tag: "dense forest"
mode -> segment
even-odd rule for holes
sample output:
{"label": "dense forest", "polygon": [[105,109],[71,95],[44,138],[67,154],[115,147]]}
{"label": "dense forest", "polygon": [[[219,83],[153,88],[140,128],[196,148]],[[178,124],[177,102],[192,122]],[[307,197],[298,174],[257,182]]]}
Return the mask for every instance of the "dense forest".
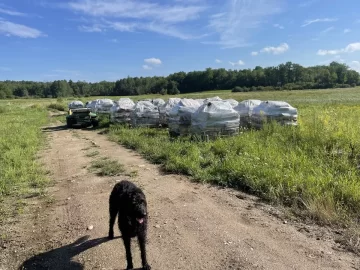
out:
{"label": "dense forest", "polygon": [[311,89],[318,89],[339,87],[340,88],[353,87],[360,84],[360,77],[359,73],[351,69],[346,65],[341,63],[333,62],[327,66],[323,66],[304,67],[298,64],[288,62],[275,67],[269,67],[263,68],[258,66],[252,70],[250,69],[237,70],[215,69],[208,68],[204,71],[180,72],[174,73],[166,77],[129,77],[113,82],[102,81],[95,83],[90,83],[82,81],[77,82],[62,80],[51,82],[15,81],[0,81],[0,99],[22,97],[45,97],[90,96],[119,96],[153,94],[170,94],[187,93],[211,90],[233,89],[234,92],[249,91]]}

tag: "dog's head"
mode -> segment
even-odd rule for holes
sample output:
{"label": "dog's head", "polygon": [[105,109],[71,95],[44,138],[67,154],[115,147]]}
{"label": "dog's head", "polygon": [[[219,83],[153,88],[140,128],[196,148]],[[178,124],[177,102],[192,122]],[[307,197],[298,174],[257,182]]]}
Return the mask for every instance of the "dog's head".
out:
{"label": "dog's head", "polygon": [[138,223],[142,224],[147,216],[147,205],[145,196],[142,194],[135,194],[132,199],[133,213]]}

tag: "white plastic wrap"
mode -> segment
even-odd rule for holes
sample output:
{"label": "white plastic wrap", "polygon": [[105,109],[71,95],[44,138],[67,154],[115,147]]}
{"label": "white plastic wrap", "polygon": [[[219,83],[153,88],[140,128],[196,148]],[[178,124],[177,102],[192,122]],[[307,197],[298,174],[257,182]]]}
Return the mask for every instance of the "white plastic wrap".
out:
{"label": "white plastic wrap", "polygon": [[240,116],[240,127],[244,127],[249,128],[251,125],[251,117],[253,110],[256,106],[260,105],[262,101],[260,100],[245,100],[241,102],[236,106],[235,105],[234,110],[237,111]]}
{"label": "white plastic wrap", "polygon": [[215,101],[219,101],[223,100],[219,97],[218,96],[214,97],[207,98],[202,102],[205,104],[209,103],[207,102]]}
{"label": "white plastic wrap", "polygon": [[191,114],[195,112],[201,105],[197,100],[189,99],[181,99],[178,104],[171,109],[169,113],[168,125],[170,134],[179,135],[185,135],[189,133],[191,124]]}
{"label": "white plastic wrap", "polygon": [[165,103],[165,101],[163,99],[159,98],[155,99],[153,99],[152,102],[155,106],[159,107],[164,105]]}
{"label": "white plastic wrap", "polygon": [[71,109],[84,108],[84,105],[82,101],[73,101],[68,104],[68,108]]}
{"label": "white plastic wrap", "polygon": [[203,105],[202,104],[204,103],[205,99],[194,99],[199,102],[199,104]]}
{"label": "white plastic wrap", "polygon": [[131,99],[127,98],[120,98],[119,101],[115,102],[114,103],[110,110],[110,121],[113,123],[130,123],[131,121],[131,114],[134,110],[135,104]]}
{"label": "white plastic wrap", "polygon": [[225,99],[227,100],[223,100],[229,102],[230,104],[233,108],[237,106],[238,106],[239,102],[234,99]]}
{"label": "white plastic wrap", "polygon": [[94,101],[90,101],[86,103],[86,108],[88,108],[92,111],[91,112],[95,113],[96,111],[96,105],[98,101],[99,100],[92,100]]}
{"label": "white plastic wrap", "polygon": [[292,106],[286,102],[282,101],[264,101],[258,106],[254,107],[251,117],[251,121],[252,125],[256,128],[261,128],[265,122],[274,120],[282,125],[292,125],[296,126],[298,124],[297,121],[298,114],[297,109]]}
{"label": "white plastic wrap", "polygon": [[110,99],[98,99],[95,106],[95,112],[101,114],[110,114],[110,110],[112,106],[113,108],[114,102],[114,101]]}
{"label": "white plastic wrap", "polygon": [[169,98],[169,99],[166,103],[159,107],[160,120],[160,124],[163,125],[167,125],[168,123],[169,114],[171,109],[179,103],[181,99],[179,98]]}
{"label": "white plastic wrap", "polygon": [[234,110],[229,102],[225,101],[214,100],[210,102],[205,103],[201,106],[192,114],[191,119],[191,134],[198,134],[214,136],[229,135],[234,135],[238,134],[239,130],[239,125],[240,117],[238,113]]}
{"label": "white plastic wrap", "polygon": [[137,102],[132,113],[131,114],[131,122],[134,127],[158,127],[159,125],[159,112],[158,107],[153,104],[152,102],[148,101],[140,101],[138,102]]}

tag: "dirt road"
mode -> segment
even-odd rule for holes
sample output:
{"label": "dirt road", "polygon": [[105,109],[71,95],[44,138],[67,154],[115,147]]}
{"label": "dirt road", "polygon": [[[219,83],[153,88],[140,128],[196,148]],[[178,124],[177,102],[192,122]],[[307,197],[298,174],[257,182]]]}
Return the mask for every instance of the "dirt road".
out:
{"label": "dirt road", "polygon": [[[49,138],[49,147],[41,153],[41,158],[55,184],[48,190],[50,197],[45,200],[33,199],[27,200],[30,205],[25,213],[5,226],[5,237],[0,248],[0,269],[15,269],[22,265],[23,269],[124,269],[126,265],[124,250],[121,238],[109,241],[105,238],[108,231],[108,197],[112,187],[119,179],[129,179],[143,188],[149,204],[149,231],[148,256],[152,269],[162,270],[175,269],[205,269],[209,270],[228,269],[315,269],[360,269],[359,258],[352,254],[338,250],[328,230],[286,221],[273,215],[276,210],[259,202],[256,198],[235,191],[191,183],[186,177],[163,174],[156,165],[150,164],[137,154],[120,146],[94,131],[78,130],[69,130],[59,127],[50,127],[45,130]],[[87,170],[91,161],[100,157],[108,157],[116,160],[125,165],[126,172],[133,176],[101,177]],[[133,241],[134,267],[140,267],[140,259],[137,243]],[[99,155],[92,157],[86,155],[97,150]]]}

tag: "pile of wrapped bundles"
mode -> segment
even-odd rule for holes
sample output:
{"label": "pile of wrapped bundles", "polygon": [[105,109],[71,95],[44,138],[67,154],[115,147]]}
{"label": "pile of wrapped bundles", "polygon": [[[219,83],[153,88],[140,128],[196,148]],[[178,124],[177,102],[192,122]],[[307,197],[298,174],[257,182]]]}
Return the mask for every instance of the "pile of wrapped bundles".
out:
{"label": "pile of wrapped bundles", "polygon": [[240,127],[245,128],[250,128],[251,126],[251,118],[253,111],[256,106],[260,105],[262,101],[260,100],[255,100],[249,99],[251,100],[245,100],[239,103],[238,104],[238,105],[234,107],[234,110],[237,111],[240,116]]}
{"label": "pile of wrapped bundles", "polygon": [[217,96],[215,97],[207,98],[203,100],[203,103],[206,104],[209,102],[214,101],[219,101],[223,100],[219,97]]}
{"label": "pile of wrapped bundles", "polygon": [[186,135],[190,134],[191,120],[191,115],[202,105],[197,100],[184,98],[179,101],[170,111],[168,121],[169,132],[170,136],[179,136]]}
{"label": "pile of wrapped bundles", "polygon": [[159,125],[159,112],[158,107],[153,104],[152,102],[148,101],[141,101],[137,102],[131,115],[131,123],[133,127],[158,127]]}
{"label": "pile of wrapped bundles", "polygon": [[228,136],[237,135],[239,132],[240,115],[236,112],[228,101],[218,100],[214,100],[203,104],[192,114],[191,123],[191,133],[199,135],[206,135],[212,138],[215,138],[219,136]]}
{"label": "pile of wrapped bundles", "polygon": [[194,99],[197,101],[202,105],[204,103],[205,99]]}
{"label": "pile of wrapped bundles", "polygon": [[292,106],[286,102],[282,101],[264,101],[257,105],[253,110],[251,117],[251,125],[256,128],[260,129],[265,122],[274,121],[278,122],[279,124],[284,125],[297,126],[298,124],[297,120],[298,114],[297,109]]}
{"label": "pile of wrapped bundles", "polygon": [[110,114],[110,111],[114,104],[113,100],[109,99],[98,99],[95,105],[95,112],[99,114]]}
{"label": "pile of wrapped bundles", "polygon": [[68,108],[71,109],[84,108],[84,106],[83,102],[79,101],[73,101],[68,104]]}
{"label": "pile of wrapped bundles", "polygon": [[235,107],[240,103],[234,99],[226,99],[225,101],[229,102],[230,104],[233,108]]}
{"label": "pile of wrapped bundles", "polygon": [[160,124],[163,126],[167,126],[168,124],[169,114],[172,108],[177,105],[180,101],[182,99],[178,98],[169,98],[169,99],[166,103],[159,107]]}
{"label": "pile of wrapped bundles", "polygon": [[120,98],[119,101],[115,102],[114,106],[110,108],[110,122],[115,123],[130,123],[131,121],[131,115],[134,110],[135,104],[131,99],[127,98]]}
{"label": "pile of wrapped bundles", "polygon": [[95,113],[96,107],[96,103],[97,105],[98,100],[92,100],[94,101],[90,101],[86,103],[85,107],[90,109],[91,111],[91,112]]}
{"label": "pile of wrapped bundles", "polygon": [[155,99],[153,99],[152,102],[155,106],[159,107],[164,105],[165,103],[165,101],[163,99],[159,98]]}

